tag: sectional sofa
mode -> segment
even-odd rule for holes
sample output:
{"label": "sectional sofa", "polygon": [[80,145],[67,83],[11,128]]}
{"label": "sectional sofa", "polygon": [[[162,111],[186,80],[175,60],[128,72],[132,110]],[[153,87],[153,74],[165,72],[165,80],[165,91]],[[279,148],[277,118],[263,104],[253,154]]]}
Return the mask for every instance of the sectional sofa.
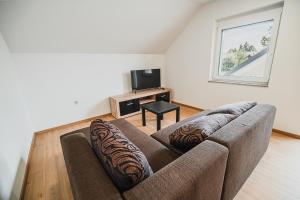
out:
{"label": "sectional sofa", "polygon": [[150,136],[147,135],[122,118],[111,122],[120,129],[127,137],[131,141],[144,153],[154,173],[154,174],[132,188],[124,192],[120,192],[107,174],[90,146],[89,127],[66,134],[61,136],[61,142],[66,165],[74,199],[79,200],[87,200],[104,199],[117,200],[121,199],[132,200],[164,199],[169,200],[181,199],[214,200],[229,200],[233,199],[256,166],[264,154],[268,146],[272,130],[276,110],[274,106],[263,104],[258,104],[211,135],[206,140],[187,152],[183,152],[173,147],[169,142],[169,135],[177,128],[183,124],[208,113],[210,111],[205,111],[168,127],[157,132]]}

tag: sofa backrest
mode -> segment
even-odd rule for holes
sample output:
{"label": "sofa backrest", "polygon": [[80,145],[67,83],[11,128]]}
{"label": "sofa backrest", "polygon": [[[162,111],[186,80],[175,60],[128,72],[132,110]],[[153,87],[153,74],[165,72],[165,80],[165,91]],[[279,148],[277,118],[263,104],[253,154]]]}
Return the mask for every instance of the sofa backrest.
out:
{"label": "sofa backrest", "polygon": [[250,175],[264,154],[268,146],[274,121],[276,110],[274,106],[262,104],[259,104],[246,112],[217,131],[207,139],[216,142],[225,146],[229,149],[229,153],[222,192],[222,200],[232,200],[242,186],[243,184]]}

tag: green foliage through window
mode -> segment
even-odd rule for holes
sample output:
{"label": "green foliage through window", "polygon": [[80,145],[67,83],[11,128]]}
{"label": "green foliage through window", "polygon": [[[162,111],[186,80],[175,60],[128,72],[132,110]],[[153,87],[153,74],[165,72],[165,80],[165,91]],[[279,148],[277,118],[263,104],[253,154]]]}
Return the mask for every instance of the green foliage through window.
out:
{"label": "green foliage through window", "polygon": [[[229,49],[226,53],[226,55],[222,60],[221,70],[224,72],[228,72],[232,70],[235,67],[240,65],[240,64],[244,62],[257,53],[257,48],[256,50],[255,46],[250,44],[246,41],[244,44],[240,44],[238,48],[233,48]],[[263,36],[261,40],[261,45],[265,48],[267,48],[270,43],[271,39],[270,37],[264,36]]]}

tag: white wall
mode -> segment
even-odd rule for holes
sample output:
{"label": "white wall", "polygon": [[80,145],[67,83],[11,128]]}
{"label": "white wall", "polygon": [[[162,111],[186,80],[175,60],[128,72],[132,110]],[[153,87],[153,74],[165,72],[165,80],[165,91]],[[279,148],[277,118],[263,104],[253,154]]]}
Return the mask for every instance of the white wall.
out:
{"label": "white wall", "polygon": [[[135,54],[12,54],[15,62],[17,66],[17,70],[21,79],[25,97],[28,102],[30,112],[34,127],[34,131],[38,131],[103,114],[110,113],[110,109],[108,97],[126,92],[131,91],[130,70],[140,68],[162,68],[164,71],[165,61],[165,55]],[[164,73],[162,73],[162,85],[164,80]],[[73,103],[78,100],[78,104]]]}
{"label": "white wall", "polygon": [[0,139],[0,199],[19,199],[19,196],[23,179],[29,148],[31,142],[32,134],[29,117],[19,88],[18,81],[10,55],[9,51],[0,32]]}
{"label": "white wall", "polygon": [[271,78],[268,88],[215,83],[208,83],[213,47],[212,43],[214,34],[216,20],[268,5],[279,1],[273,0],[229,1],[219,1],[208,4],[200,9],[196,15],[167,51],[166,56],[166,62],[167,66],[166,75],[167,86],[173,89],[175,93],[174,97],[177,101],[204,108],[213,108],[222,104],[244,100],[255,100],[261,103],[267,103],[275,105],[278,109],[275,124],[275,128],[294,133],[300,134],[299,114],[300,112],[300,95],[299,91],[300,81],[299,77],[300,71],[300,60],[299,56],[300,36],[300,0],[286,0],[284,5],[282,17],[272,69]]}

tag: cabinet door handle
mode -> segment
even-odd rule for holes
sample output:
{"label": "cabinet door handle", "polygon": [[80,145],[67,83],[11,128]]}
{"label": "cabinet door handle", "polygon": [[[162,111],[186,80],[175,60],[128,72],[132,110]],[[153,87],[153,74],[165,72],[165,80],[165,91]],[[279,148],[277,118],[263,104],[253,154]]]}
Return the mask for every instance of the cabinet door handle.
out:
{"label": "cabinet door handle", "polygon": [[133,103],[128,103],[125,105],[129,106],[135,104]]}
{"label": "cabinet door handle", "polygon": [[161,97],[164,98],[162,97],[166,97],[166,95],[162,95]]}

